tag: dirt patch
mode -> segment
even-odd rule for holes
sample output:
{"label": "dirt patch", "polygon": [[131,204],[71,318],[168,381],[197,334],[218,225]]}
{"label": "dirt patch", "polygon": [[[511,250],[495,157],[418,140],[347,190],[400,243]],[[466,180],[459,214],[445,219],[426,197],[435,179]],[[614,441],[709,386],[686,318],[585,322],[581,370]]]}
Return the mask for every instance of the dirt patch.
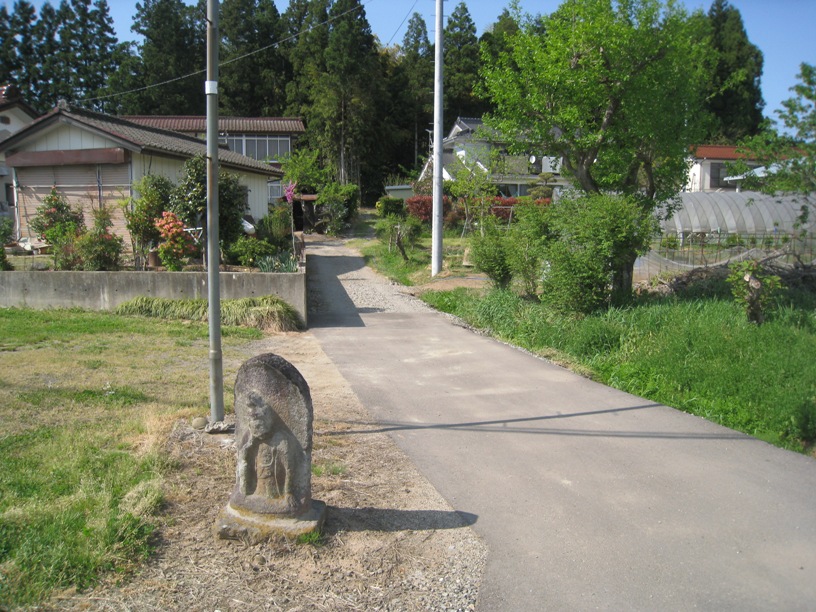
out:
{"label": "dirt patch", "polygon": [[309,382],[315,410],[313,497],[329,505],[323,541],[317,546],[284,541],[256,546],[215,539],[212,528],[234,485],[235,451],[231,435],[210,435],[195,430],[185,421],[177,422],[166,443],[169,454],[179,465],[164,483],[167,501],[160,519],[156,554],[131,576],[109,576],[89,593],[60,593],[43,609],[141,610],[474,610],[485,558],[485,546],[468,526],[476,518],[454,511],[373,421],[310,333],[276,334],[248,345],[243,359],[265,352],[275,352],[292,362]]}

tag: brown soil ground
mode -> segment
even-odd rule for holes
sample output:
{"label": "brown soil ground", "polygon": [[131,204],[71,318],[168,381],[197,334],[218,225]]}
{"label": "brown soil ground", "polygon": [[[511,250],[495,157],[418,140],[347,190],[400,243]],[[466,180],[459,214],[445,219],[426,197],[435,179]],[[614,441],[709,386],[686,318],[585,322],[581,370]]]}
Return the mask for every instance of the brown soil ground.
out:
{"label": "brown soil ground", "polygon": [[179,465],[166,479],[166,503],[159,520],[156,554],[131,575],[107,577],[92,591],[59,593],[44,609],[135,610],[474,610],[485,557],[485,546],[468,525],[468,518],[455,512],[384,433],[379,432],[358,399],[309,332],[272,335],[248,345],[242,360],[264,352],[275,352],[296,365],[310,385],[315,416],[313,497],[329,504],[328,515],[321,544],[313,545],[284,540],[255,546],[215,538],[212,531],[219,511],[225,506],[234,483],[235,453],[231,434],[207,434],[193,429],[187,422],[178,422],[167,441],[167,451]]}

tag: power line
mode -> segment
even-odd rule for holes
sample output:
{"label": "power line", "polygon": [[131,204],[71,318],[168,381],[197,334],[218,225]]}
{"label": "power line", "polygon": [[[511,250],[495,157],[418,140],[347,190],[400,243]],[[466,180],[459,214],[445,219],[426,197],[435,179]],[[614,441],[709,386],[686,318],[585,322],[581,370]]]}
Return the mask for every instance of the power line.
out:
{"label": "power line", "polygon": [[402,21],[394,32],[394,33],[386,44],[386,46],[390,45],[394,38],[397,34],[413,10],[419,0],[414,0],[413,4],[408,11]]}
{"label": "power line", "polygon": [[[266,46],[231,59],[222,63],[219,61],[219,68],[233,63],[269,49],[295,40],[301,35],[319,27],[327,25],[342,18],[351,13],[352,13],[376,0],[363,0],[359,5],[347,10],[340,14],[317,24],[312,25],[301,31]],[[130,90],[86,99],[77,100],[76,103],[89,103],[119,97],[126,95],[145,91],[199,75],[206,73],[206,68],[191,73],[161,82]]]}

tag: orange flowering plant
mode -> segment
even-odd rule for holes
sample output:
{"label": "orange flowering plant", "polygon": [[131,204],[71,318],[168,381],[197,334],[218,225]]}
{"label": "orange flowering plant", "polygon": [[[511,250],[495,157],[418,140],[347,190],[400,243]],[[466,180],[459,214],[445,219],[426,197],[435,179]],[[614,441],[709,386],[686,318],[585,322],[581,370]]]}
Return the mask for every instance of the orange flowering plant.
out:
{"label": "orange flowering plant", "polygon": [[163,266],[170,271],[180,271],[185,258],[193,254],[195,249],[192,238],[184,229],[184,224],[174,213],[165,211],[160,218],[154,222],[159,232],[161,239],[158,249],[158,254]]}

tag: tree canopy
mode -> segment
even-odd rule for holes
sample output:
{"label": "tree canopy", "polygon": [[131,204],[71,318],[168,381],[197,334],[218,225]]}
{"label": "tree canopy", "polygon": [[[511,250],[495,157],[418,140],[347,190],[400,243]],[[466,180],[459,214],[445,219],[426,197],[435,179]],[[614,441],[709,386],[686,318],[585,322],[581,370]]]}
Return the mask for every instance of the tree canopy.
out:
{"label": "tree canopy", "polygon": [[[769,126],[756,136],[742,140],[739,148],[750,159],[764,165],[764,172],[749,174],[743,186],[761,190],[767,193],[797,193],[807,195],[816,192],[816,66],[802,62],[798,77],[799,81],[792,89],[794,96],[782,102],[783,108],[775,111],[782,123],[782,131]],[[746,173],[749,169],[744,162],[736,166],[735,171]]]}
{"label": "tree canopy", "polygon": [[[686,160],[690,146],[701,137],[699,116],[703,111],[703,95],[710,54],[706,31],[676,3],[657,0],[636,0],[614,3],[609,0],[567,0],[551,15],[543,20],[545,35],[529,18],[517,17],[522,29],[507,38],[508,50],[495,59],[483,53],[485,86],[496,110],[488,116],[488,124],[499,130],[519,152],[537,150],[561,156],[564,170],[573,176],[577,187],[586,192],[626,194],[640,203],[644,216],[679,192],[687,177]],[[637,255],[632,249],[627,260],[616,269],[615,282],[621,288],[631,285],[631,268]]]}
{"label": "tree canopy", "polygon": [[712,46],[717,55],[709,86],[707,106],[712,116],[712,124],[707,137],[708,142],[735,143],[738,139],[757,134],[763,121],[763,102],[760,84],[763,67],[763,53],[748,39],[739,10],[729,4],[727,0],[714,0],[708,14],[712,37]]}

